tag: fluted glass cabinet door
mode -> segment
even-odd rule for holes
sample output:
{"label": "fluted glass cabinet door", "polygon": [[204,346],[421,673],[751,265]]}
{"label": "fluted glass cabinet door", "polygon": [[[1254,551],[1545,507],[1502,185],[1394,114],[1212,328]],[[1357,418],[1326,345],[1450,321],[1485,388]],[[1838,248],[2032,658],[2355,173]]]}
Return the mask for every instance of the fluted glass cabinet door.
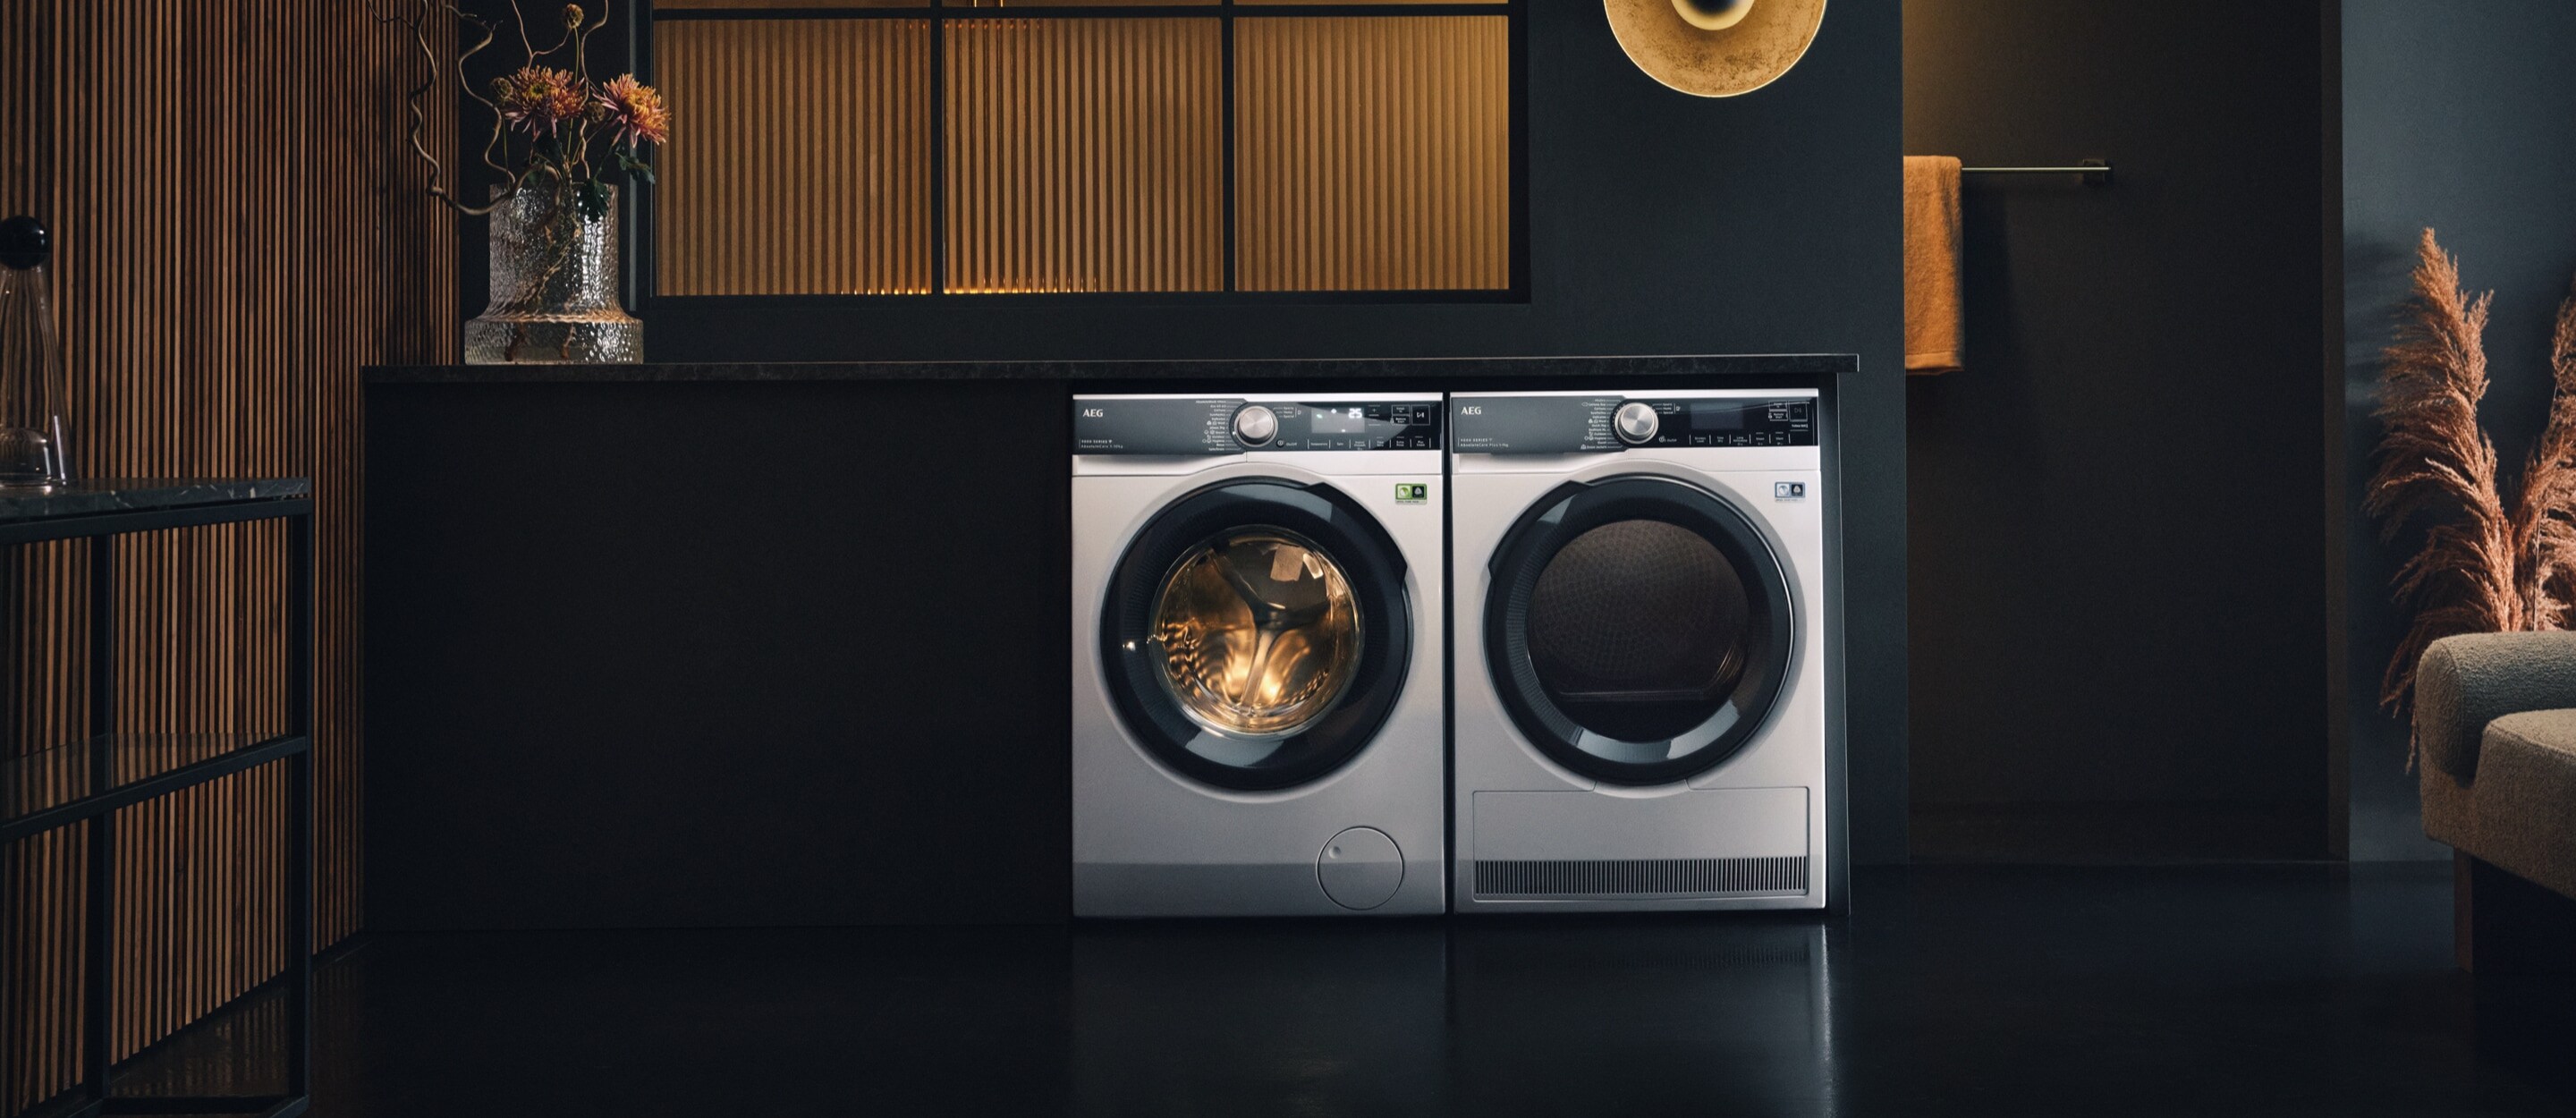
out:
{"label": "fluted glass cabinet door", "polygon": [[953,20],[946,29],[948,290],[961,293],[1210,291],[1223,289],[1222,26],[1212,18],[1062,18]]}
{"label": "fluted glass cabinet door", "polygon": [[657,75],[681,115],[681,130],[660,153],[654,227],[659,295],[921,294],[932,290],[930,28],[927,19],[867,19],[699,19],[658,21],[653,34]]}
{"label": "fluted glass cabinet door", "polygon": [[1302,8],[1274,0],[658,0],[651,30],[654,75],[682,122],[648,198],[654,296],[1284,295],[1449,292],[1485,299],[1526,289],[1516,261],[1514,46],[1525,0],[1370,0]]}
{"label": "fluted glass cabinet door", "polygon": [[1484,17],[1286,17],[1241,20],[1238,29],[1238,288],[1249,291],[1500,289],[1511,286],[1507,21]]}

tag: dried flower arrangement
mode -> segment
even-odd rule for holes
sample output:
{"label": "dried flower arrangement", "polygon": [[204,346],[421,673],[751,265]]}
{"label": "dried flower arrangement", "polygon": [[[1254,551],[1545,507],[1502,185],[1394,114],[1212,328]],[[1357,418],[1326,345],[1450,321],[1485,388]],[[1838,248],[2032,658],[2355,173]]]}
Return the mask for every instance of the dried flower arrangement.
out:
{"label": "dried flower arrangement", "polygon": [[[567,200],[586,218],[595,220],[607,214],[610,194],[597,161],[603,154],[633,181],[655,182],[643,146],[668,143],[672,116],[657,91],[625,73],[601,83],[587,76],[587,41],[608,23],[606,10],[593,20],[576,4],[561,10],[562,35],[553,46],[537,49],[517,0],[510,0],[522,64],[479,92],[467,75],[468,61],[492,44],[500,29],[444,0],[413,0],[406,11],[384,19],[409,28],[432,75],[407,93],[411,147],[430,166],[429,194],[462,213],[484,216],[534,181],[553,195],[559,211]],[[507,182],[482,206],[459,199],[439,181],[443,167],[421,142],[426,121],[419,98],[438,85],[439,64],[427,31],[430,22],[443,14],[479,31],[479,38],[452,61],[455,79],[465,95],[493,112],[492,131],[481,152],[482,162]],[[549,59],[569,63],[563,67],[544,65]]]}
{"label": "dried flower arrangement", "polygon": [[2415,614],[2383,677],[2382,704],[2401,715],[2411,702],[2417,662],[2431,642],[2459,633],[2565,629],[2576,597],[2576,294],[2561,305],[2550,351],[2555,384],[2550,417],[2509,502],[2497,474],[2496,451],[2480,425],[2477,408],[2489,385],[2482,340],[2492,293],[2470,297],[2460,289],[2457,261],[2444,253],[2429,228],[2422,235],[2411,297],[2387,355],[2382,384],[2380,464],[2368,485],[2364,510],[2381,521],[2384,541],[2421,513],[2433,518],[2422,547],[2396,572],[2395,597]]}

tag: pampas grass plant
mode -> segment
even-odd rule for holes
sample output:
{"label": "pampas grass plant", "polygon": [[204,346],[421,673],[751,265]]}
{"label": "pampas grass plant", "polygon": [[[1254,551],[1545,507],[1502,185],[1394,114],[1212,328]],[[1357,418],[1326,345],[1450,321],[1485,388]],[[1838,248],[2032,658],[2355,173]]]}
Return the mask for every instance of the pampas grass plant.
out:
{"label": "pampas grass plant", "polygon": [[2364,510],[2381,521],[2384,542],[2419,516],[2429,521],[2424,544],[2399,569],[2393,582],[2397,603],[2414,611],[2411,623],[2383,676],[2382,705],[2401,716],[2411,703],[2417,663],[2432,642],[2459,633],[2564,629],[2576,594],[2576,294],[2563,304],[2557,318],[2551,355],[2555,385],[2551,415],[2510,502],[2502,488],[2495,449],[2480,424],[2477,409],[2489,385],[2482,341],[2492,293],[2470,296],[2460,289],[2457,262],[2441,250],[2430,228],[2422,234],[2410,298],[2387,354],[2378,416],[2384,426],[2379,465],[2367,488]]}

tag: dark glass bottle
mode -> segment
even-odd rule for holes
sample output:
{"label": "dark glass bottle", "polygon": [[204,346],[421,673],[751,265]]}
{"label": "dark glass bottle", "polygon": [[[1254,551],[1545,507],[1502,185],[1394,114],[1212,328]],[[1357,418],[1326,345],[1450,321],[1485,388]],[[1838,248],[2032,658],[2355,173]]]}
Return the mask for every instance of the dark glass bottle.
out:
{"label": "dark glass bottle", "polygon": [[50,242],[46,229],[32,217],[19,216],[0,221],[0,488],[50,488],[71,481],[68,447],[65,438],[65,388],[47,276]]}

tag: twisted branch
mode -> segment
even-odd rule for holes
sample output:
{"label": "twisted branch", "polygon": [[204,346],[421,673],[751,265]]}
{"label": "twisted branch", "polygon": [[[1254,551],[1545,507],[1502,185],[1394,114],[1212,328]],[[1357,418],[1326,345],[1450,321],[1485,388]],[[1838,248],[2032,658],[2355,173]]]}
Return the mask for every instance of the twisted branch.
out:
{"label": "twisted branch", "polygon": [[[485,216],[518,193],[525,173],[512,170],[494,154],[505,143],[506,125],[497,105],[475,90],[465,71],[469,60],[492,43],[497,30],[488,22],[443,0],[419,0],[416,17],[390,15],[377,18],[377,23],[400,23],[411,31],[418,49],[427,66],[428,76],[406,92],[405,101],[410,121],[406,137],[413,152],[429,166],[428,194],[455,211],[470,216]],[[428,40],[427,21],[442,11],[482,32],[479,40],[459,53],[455,62],[456,80],[464,94],[493,113],[493,129],[479,156],[484,165],[508,181],[505,188],[480,206],[466,202],[442,185],[443,165],[421,140],[427,124],[420,98],[438,84],[438,60]]]}

